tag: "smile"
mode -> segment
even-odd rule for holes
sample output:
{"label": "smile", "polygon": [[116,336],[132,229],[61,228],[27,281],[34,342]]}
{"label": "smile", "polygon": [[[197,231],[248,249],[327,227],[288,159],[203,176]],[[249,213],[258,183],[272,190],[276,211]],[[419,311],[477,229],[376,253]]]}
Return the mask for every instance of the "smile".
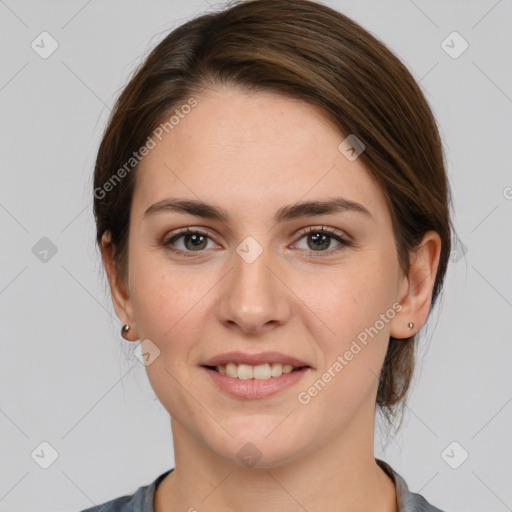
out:
{"label": "smile", "polygon": [[225,365],[219,365],[215,367],[209,366],[200,367],[206,371],[216,386],[222,391],[232,396],[248,400],[253,399],[261,399],[275,394],[295,384],[304,377],[307,372],[312,371],[311,367],[294,367],[291,365],[282,365],[279,363],[266,363],[253,366],[253,365],[229,363]]}
{"label": "smile", "polygon": [[209,367],[223,375],[244,380],[252,379],[263,380],[279,377],[283,374],[286,374],[300,369],[302,367],[297,367],[287,364],[284,365],[280,363],[267,363],[255,365],[245,364],[229,363],[225,365],[219,365],[215,367]]}

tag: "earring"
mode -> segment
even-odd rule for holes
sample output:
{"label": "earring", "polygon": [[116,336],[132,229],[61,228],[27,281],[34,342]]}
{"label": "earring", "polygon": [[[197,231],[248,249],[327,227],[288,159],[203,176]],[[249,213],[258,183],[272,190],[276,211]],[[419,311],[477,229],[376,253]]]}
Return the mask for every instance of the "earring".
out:
{"label": "earring", "polygon": [[122,326],[121,333],[124,337],[124,334],[128,332],[130,329],[130,325],[126,324]]}
{"label": "earring", "polygon": [[408,325],[409,329],[412,329],[414,327],[414,323],[410,322]]}

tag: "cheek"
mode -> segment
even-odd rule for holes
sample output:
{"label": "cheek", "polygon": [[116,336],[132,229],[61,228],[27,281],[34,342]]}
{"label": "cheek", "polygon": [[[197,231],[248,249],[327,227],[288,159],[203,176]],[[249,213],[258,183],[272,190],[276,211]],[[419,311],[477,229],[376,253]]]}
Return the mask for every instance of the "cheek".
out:
{"label": "cheek", "polygon": [[362,403],[373,403],[379,376],[388,346],[390,323],[396,313],[395,309],[396,269],[392,253],[389,258],[381,253],[372,257],[361,257],[360,262],[322,275],[316,274],[314,279],[304,281],[298,294],[305,301],[300,314],[321,349],[319,356],[321,363],[314,377],[303,386],[300,404],[308,403],[305,410],[314,411],[313,417],[322,419],[323,427],[334,435],[341,423],[347,422],[356,415]]}
{"label": "cheek", "polygon": [[201,288],[201,283],[193,275],[187,275],[187,269],[175,267],[169,262],[164,249],[158,247],[149,249],[145,246],[154,242],[146,239],[148,235],[136,231],[130,234],[130,242],[138,239],[139,243],[130,244],[129,253],[129,276],[130,296],[132,301],[140,339],[149,338],[158,345],[163,344],[167,336],[171,336],[174,332],[175,327],[197,301]]}
{"label": "cheek", "polygon": [[201,308],[201,299],[205,294],[206,283],[194,276],[190,276],[180,270],[167,274],[160,268],[153,268],[146,266],[143,271],[138,275],[134,272],[132,296],[137,326],[141,337],[149,338],[162,349],[171,350],[174,344],[167,343],[178,337],[182,341],[186,342],[187,334],[194,324],[194,320]]}
{"label": "cheek", "polygon": [[305,400],[311,399],[312,407],[317,409],[318,417],[322,417],[333,426],[355,414],[363,401],[372,399],[377,389],[379,376],[388,346],[390,323],[396,313],[394,307],[396,294],[398,264],[392,250],[387,253],[369,251],[352,260],[350,265],[341,266],[322,275],[317,273],[313,279],[308,279],[298,293],[304,301],[303,318],[309,318],[308,329],[314,336],[321,349],[319,356],[320,365],[318,373],[310,383],[312,395],[304,388]]}
{"label": "cheek", "polygon": [[141,255],[141,259],[133,258],[134,267],[130,279],[131,293],[135,318],[140,339],[148,339],[158,347],[160,355],[153,364],[146,367],[148,376],[155,391],[162,401],[175,400],[181,393],[181,385],[187,387],[193,383],[189,380],[194,377],[194,368],[204,353],[204,346],[201,342],[211,327],[215,293],[222,273],[206,267],[201,271],[191,267],[171,265],[162,254],[146,254]]}
{"label": "cheek", "polygon": [[371,326],[392,307],[396,299],[398,263],[392,252],[387,253],[367,251],[356,255],[348,261],[335,267],[325,268],[306,277],[302,276],[292,286],[297,295],[310,311],[308,316],[304,310],[304,317],[310,316],[312,324],[324,324],[325,330],[334,341],[336,348],[340,348],[347,340],[355,337],[358,333]]}
{"label": "cheek", "polygon": [[173,271],[171,276],[162,271],[161,265],[154,269],[148,264],[141,273],[133,272],[131,281],[133,285],[132,298],[134,306],[134,312],[140,339],[149,339],[159,349],[159,356],[146,369],[147,375],[153,389],[162,404],[179,422],[186,422],[199,414],[188,392],[194,385],[191,365],[195,364],[195,346],[200,338],[200,330],[204,322],[205,309],[209,298],[204,294],[214,285],[195,277],[186,275],[186,271]]}

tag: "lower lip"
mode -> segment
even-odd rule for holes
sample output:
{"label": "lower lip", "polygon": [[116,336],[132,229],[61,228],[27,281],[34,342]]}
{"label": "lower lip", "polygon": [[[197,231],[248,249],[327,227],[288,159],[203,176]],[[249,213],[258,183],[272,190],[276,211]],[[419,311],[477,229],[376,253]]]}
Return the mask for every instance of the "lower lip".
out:
{"label": "lower lip", "polygon": [[272,377],[266,380],[252,379],[243,379],[233,378],[206,367],[202,367],[210,376],[220,389],[236,397],[246,399],[261,399],[272,395],[298,382],[311,368],[307,367],[284,374],[278,377]]}

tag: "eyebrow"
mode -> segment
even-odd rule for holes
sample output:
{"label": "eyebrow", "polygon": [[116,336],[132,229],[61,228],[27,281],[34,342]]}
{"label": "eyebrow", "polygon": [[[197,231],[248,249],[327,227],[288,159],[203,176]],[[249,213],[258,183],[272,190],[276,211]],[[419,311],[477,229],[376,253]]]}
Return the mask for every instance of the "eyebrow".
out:
{"label": "eyebrow", "polygon": [[[306,216],[331,214],[345,212],[352,212],[359,213],[371,218],[372,216],[368,209],[360,203],[343,198],[335,198],[331,199],[314,201],[305,201],[282,207],[275,213],[274,222],[280,222]],[[143,218],[161,212],[175,212],[189,214],[199,217],[217,220],[227,223],[229,222],[229,214],[222,208],[199,200],[181,199],[164,199],[147,208],[144,213]]]}

